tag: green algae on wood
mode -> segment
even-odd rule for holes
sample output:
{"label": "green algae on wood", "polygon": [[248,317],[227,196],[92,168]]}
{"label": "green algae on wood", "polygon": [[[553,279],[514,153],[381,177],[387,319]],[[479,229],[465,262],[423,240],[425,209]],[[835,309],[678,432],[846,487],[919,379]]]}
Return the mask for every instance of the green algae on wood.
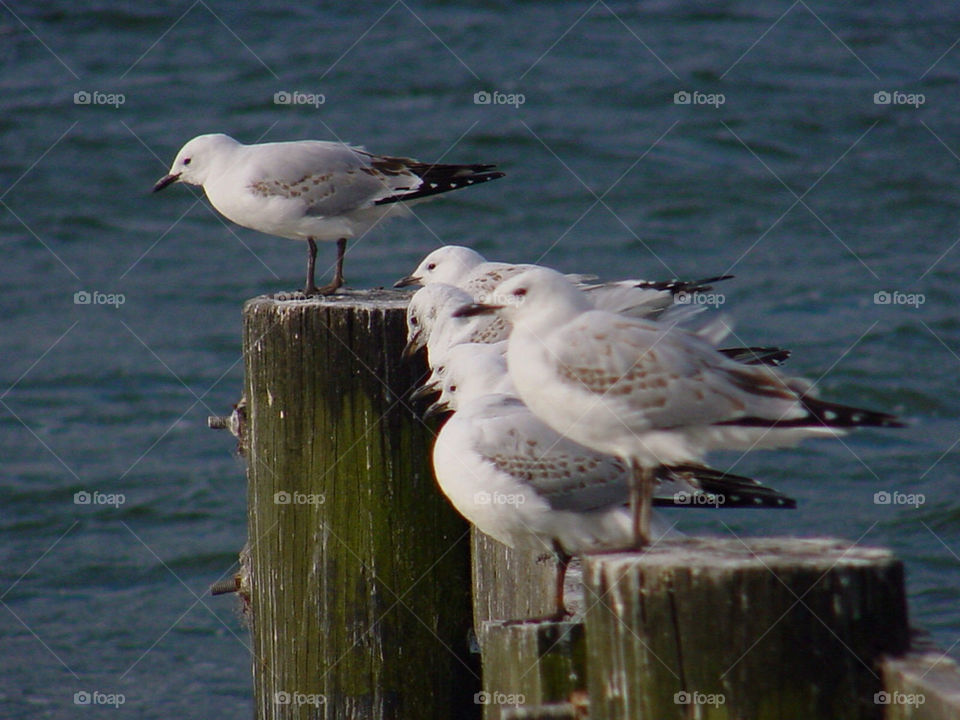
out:
{"label": "green algae on wood", "polygon": [[479,670],[468,652],[467,639],[472,620],[468,528],[436,487],[429,458],[434,432],[420,421],[403,398],[426,372],[422,364],[403,364],[406,293],[384,291],[293,301],[257,297],[244,306],[244,349],[247,416],[251,626],[253,639],[256,718],[433,718],[470,717],[474,694],[479,690]]}

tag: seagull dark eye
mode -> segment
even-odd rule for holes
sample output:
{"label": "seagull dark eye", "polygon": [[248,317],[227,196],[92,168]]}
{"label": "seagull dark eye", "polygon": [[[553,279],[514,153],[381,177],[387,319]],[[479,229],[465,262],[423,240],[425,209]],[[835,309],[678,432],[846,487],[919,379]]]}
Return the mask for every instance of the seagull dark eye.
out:
{"label": "seagull dark eye", "polygon": [[449,387],[449,391],[451,392],[455,392],[457,391],[457,387],[456,385],[452,385]]}
{"label": "seagull dark eye", "polygon": [[427,265],[427,270],[431,271],[435,269],[436,267],[436,263],[431,263]]}
{"label": "seagull dark eye", "polygon": [[516,297],[522,297],[526,295],[527,293],[527,289],[525,288],[519,288],[514,291],[513,295]]}
{"label": "seagull dark eye", "polygon": [[185,158],[183,161],[183,165],[189,165],[191,162],[191,158]]}
{"label": "seagull dark eye", "polygon": [[419,320],[415,317],[411,317],[410,319],[410,323],[413,327],[414,326],[418,325]]}

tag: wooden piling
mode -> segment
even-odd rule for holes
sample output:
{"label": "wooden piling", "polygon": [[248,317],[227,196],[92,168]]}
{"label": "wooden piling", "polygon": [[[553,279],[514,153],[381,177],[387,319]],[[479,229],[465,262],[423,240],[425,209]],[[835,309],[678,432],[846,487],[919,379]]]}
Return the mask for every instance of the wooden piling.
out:
{"label": "wooden piling", "polygon": [[473,600],[474,604],[474,626],[479,631],[485,622],[491,620],[520,620],[547,616],[555,612],[555,578],[558,571],[556,562],[551,558],[543,559],[541,554],[531,550],[511,549],[473,527],[472,534]]}
{"label": "wooden piling", "polygon": [[586,647],[582,622],[544,622],[486,621],[480,629],[483,651],[484,720],[502,720],[510,708],[521,706],[540,706],[567,702],[573,694],[586,690]]}
{"label": "wooden piling", "polygon": [[480,689],[476,660],[469,657],[467,639],[472,618],[468,527],[436,488],[429,459],[433,436],[402,399],[426,372],[422,365],[404,365],[399,357],[405,340],[404,312],[408,295],[390,290],[293,301],[256,297],[244,307],[244,336],[248,502],[250,620],[253,640],[255,712],[257,718],[443,719],[480,716],[473,697]]}
{"label": "wooden piling", "polygon": [[902,563],[885,550],[859,547],[835,540],[701,538],[664,542],[643,553],[589,556],[583,564],[591,719],[737,718],[791,720],[798,718],[883,718],[884,706],[875,702],[875,694],[883,690],[879,662],[883,654],[900,654],[908,648],[907,614]]}
{"label": "wooden piling", "polygon": [[877,698],[877,702],[884,705],[884,720],[957,720],[960,716],[960,669],[955,661],[940,650],[913,651],[905,656],[885,659],[882,664],[884,690]]}

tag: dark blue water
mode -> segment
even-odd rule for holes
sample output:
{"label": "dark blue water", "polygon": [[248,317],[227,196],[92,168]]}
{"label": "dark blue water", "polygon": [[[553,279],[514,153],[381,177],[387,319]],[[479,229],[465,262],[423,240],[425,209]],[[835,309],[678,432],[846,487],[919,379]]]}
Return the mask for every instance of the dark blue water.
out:
{"label": "dark blue water", "polygon": [[[386,225],[350,247],[346,269],[352,287],[382,286],[408,273],[422,255],[440,244],[467,243],[495,259],[544,262],[568,271],[659,277],[735,273],[722,292],[741,341],[793,347],[792,371],[811,377],[831,399],[895,410],[914,422],[903,431],[865,432],[788,451],[716,458],[717,463],[761,478],[801,501],[793,513],[683,514],[680,527],[688,532],[831,535],[892,547],[906,562],[912,617],[955,655],[960,633],[960,512],[956,500],[960,342],[957,277],[960,235],[958,81],[960,10],[946,3],[574,3],[348,3],[321,9],[298,3],[267,9],[248,2],[10,2],[0,8],[0,287],[3,309],[0,374],[0,522],[4,531],[0,569],[0,696],[6,717],[30,718],[113,712],[74,705],[75,692],[123,693],[126,713],[140,717],[247,716],[251,710],[248,637],[231,598],[203,598],[207,585],[229,571],[245,539],[245,479],[230,436],[205,429],[206,415],[225,413],[241,393],[240,308],[246,297],[301,285],[304,247],[223,223],[185,187],[148,194],[186,139],[219,130],[247,142],[309,138],[350,141],[378,151],[430,160],[499,162],[508,178],[419,207],[416,219]],[[281,90],[325,95],[318,107],[274,104]],[[120,507],[74,504],[81,491],[124,494]],[[522,106],[474,104],[475,92],[522,93]],[[74,304],[77,291],[124,295],[122,306]],[[882,490],[926,496],[921,506],[874,504]],[[880,291],[923,294],[923,304],[876,304]],[[713,104],[673,102],[686,90]],[[333,260],[333,246],[321,247],[323,269]]]}

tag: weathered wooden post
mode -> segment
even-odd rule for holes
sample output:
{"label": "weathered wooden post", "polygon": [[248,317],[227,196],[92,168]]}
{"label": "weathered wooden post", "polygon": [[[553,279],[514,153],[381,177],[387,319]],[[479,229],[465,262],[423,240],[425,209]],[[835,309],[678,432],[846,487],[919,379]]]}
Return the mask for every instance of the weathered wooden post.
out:
{"label": "weathered wooden post", "polygon": [[755,720],[882,718],[885,708],[876,695],[883,691],[880,663],[883,655],[904,653],[909,643],[902,563],[886,550],[858,547],[836,540],[694,538],[657,545],[643,553],[587,557],[584,569],[589,690],[592,720],[691,718],[748,718]]}
{"label": "weathered wooden post", "polygon": [[294,302],[262,297],[247,301],[244,310],[245,395],[249,496],[249,583],[256,718],[395,719],[472,717],[480,714],[473,695],[480,690],[479,671],[468,653],[467,637],[472,618],[468,527],[436,488],[429,459],[433,434],[402,401],[426,369],[401,363],[407,294],[376,290]]}

